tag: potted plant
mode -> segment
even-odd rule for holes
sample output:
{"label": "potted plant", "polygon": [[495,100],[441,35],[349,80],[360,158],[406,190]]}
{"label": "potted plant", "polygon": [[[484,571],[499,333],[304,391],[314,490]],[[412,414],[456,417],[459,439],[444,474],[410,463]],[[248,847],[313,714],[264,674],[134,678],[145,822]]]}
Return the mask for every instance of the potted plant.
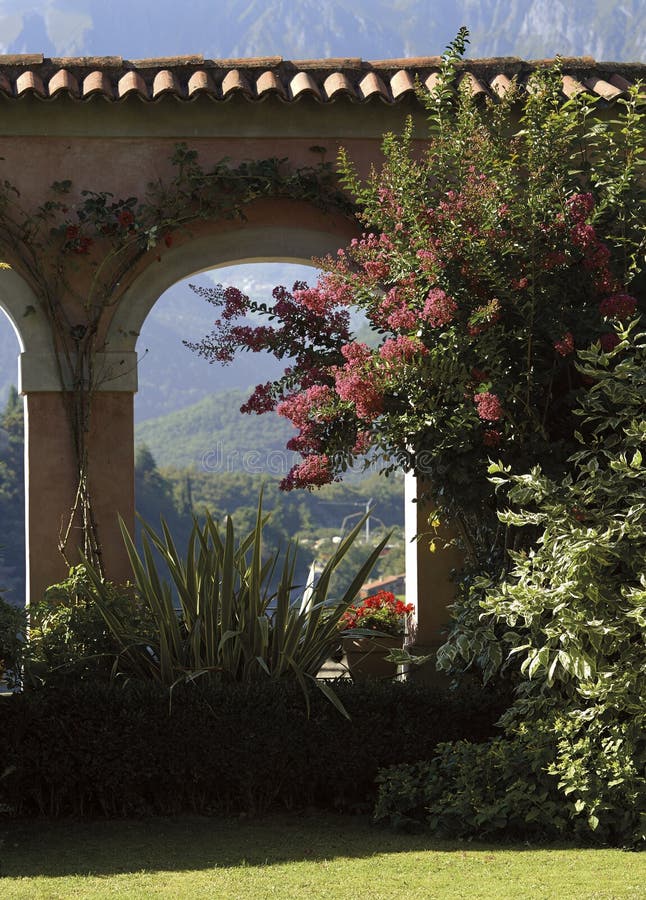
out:
{"label": "potted plant", "polygon": [[394,677],[398,665],[387,658],[392,650],[402,648],[410,617],[415,607],[397,599],[393,593],[383,590],[369,596],[358,605],[350,607],[340,619],[339,626],[342,633],[343,645],[349,670],[354,680],[359,680],[371,677]]}

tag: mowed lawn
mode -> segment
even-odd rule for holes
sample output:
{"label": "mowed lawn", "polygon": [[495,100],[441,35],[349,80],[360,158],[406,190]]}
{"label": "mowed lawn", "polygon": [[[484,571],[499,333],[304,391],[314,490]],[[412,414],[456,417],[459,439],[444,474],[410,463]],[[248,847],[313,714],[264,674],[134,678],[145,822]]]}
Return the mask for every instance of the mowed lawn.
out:
{"label": "mowed lawn", "polygon": [[414,898],[559,898],[646,898],[646,855],[622,850],[439,842],[422,835],[395,834],[373,827],[367,819],[322,815],[298,816],[243,820],[190,818],[81,822],[1,822],[0,827],[0,897],[6,900],[45,898],[231,898],[281,898],[351,900],[410,900]]}

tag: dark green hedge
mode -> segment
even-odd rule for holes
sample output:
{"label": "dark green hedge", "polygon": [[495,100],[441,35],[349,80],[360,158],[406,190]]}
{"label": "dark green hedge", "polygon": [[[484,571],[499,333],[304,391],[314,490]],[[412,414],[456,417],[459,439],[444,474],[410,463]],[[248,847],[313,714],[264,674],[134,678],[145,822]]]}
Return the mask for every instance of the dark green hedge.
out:
{"label": "dark green hedge", "polygon": [[428,758],[437,742],[464,738],[480,742],[496,732],[494,724],[505,705],[502,698],[478,691],[444,692],[416,683],[339,684],[334,687],[352,718],[346,721],[317,690],[312,692],[309,719],[299,687],[287,684],[218,687],[196,684],[175,689],[170,714],[168,693],[153,684],[130,684],[124,687],[88,683],[0,698],[0,729],[5,776],[0,779],[0,804],[10,814],[60,816],[259,812],[278,805],[297,810],[308,806],[356,811],[372,808],[376,794],[375,777],[381,767]]}

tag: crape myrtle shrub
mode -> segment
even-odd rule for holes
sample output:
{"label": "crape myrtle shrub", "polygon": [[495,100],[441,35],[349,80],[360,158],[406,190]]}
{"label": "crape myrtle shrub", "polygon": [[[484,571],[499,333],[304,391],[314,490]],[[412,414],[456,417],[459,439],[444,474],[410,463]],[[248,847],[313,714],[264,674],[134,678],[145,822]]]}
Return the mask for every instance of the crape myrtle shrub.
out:
{"label": "crape myrtle shrub", "polygon": [[125,687],[95,683],[38,690],[4,698],[0,704],[0,731],[3,735],[3,777],[0,781],[0,804],[6,813],[31,816],[178,814],[184,812],[213,813],[258,813],[273,807],[300,809],[309,806],[351,811],[366,810],[374,804],[378,768],[429,756],[438,741],[449,739],[484,740],[496,732],[494,724],[508,702],[491,692],[446,692],[415,683],[337,683],[334,688],[352,718],[348,721],[317,691],[312,692],[309,719],[299,686],[291,684],[216,687],[202,682],[175,688],[170,709],[168,692],[156,685],[130,682]]}
{"label": "crape myrtle shrub", "polygon": [[[616,341],[612,323],[629,321],[641,307],[639,277],[643,253],[643,119],[637,88],[616,105],[616,122],[585,93],[565,103],[560,68],[536,68],[526,89],[516,84],[503,95],[479,102],[459,79],[467,33],[464,28],[446,51],[434,90],[419,94],[428,111],[428,133],[415,133],[410,120],[401,134],[383,137],[383,164],[362,182],[347,154],[340,154],[340,177],[355,202],[363,233],[335,256],[318,261],[324,272],[315,286],[276,287],[271,300],[258,304],[233,287],[197,291],[218,309],[213,332],[192,348],[212,361],[228,362],[240,351],[268,351],[289,364],[280,380],[259,385],[242,410],[259,414],[274,409],[296,427],[288,447],[303,457],[282,482],[283,489],[312,488],[340,479],[348,467],[366,459],[412,471],[425,480],[442,517],[456,520],[473,567],[499,573],[509,546],[531,543],[531,537],[499,522],[496,511],[505,507],[504,492],[496,492],[486,475],[491,456],[521,472],[540,462],[545,473],[557,477],[567,471],[576,425],[572,412],[585,383],[575,365],[576,351],[599,342],[608,350]],[[360,310],[377,336],[376,347],[360,341],[351,331],[350,307]]]}

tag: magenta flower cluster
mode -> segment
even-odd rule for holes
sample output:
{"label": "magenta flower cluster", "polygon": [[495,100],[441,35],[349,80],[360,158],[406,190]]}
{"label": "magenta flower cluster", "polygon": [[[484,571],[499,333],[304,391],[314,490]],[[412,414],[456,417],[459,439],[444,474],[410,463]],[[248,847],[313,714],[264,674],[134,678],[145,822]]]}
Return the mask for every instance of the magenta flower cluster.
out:
{"label": "magenta flower cluster", "polygon": [[473,398],[477,411],[478,416],[481,420],[489,422],[496,422],[503,418],[504,413],[499,398],[493,393],[486,391],[487,392],[476,393]]}

